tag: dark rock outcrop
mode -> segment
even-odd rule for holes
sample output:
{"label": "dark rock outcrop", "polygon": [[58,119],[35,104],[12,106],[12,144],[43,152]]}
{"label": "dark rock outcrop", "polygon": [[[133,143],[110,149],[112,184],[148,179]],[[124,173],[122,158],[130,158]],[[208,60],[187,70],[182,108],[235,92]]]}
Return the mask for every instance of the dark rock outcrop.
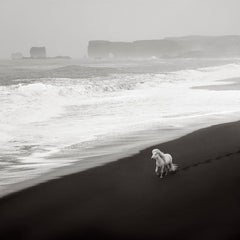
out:
{"label": "dark rock outcrop", "polygon": [[30,50],[30,54],[31,58],[36,58],[34,59],[40,58],[44,58],[48,57],[46,55],[46,48],[44,47],[32,47]]}

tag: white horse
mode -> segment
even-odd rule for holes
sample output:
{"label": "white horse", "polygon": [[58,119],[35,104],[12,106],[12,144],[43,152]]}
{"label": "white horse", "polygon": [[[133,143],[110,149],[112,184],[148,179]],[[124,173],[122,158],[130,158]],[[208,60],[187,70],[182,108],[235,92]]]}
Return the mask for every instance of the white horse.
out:
{"label": "white horse", "polygon": [[160,167],[160,178],[163,178],[164,169],[166,171],[166,175],[169,172],[173,172],[177,170],[178,166],[172,162],[172,156],[169,154],[165,154],[158,149],[153,149],[152,151],[152,155],[151,159],[154,159],[156,162],[156,166],[155,171],[158,176],[159,176],[158,170]]}

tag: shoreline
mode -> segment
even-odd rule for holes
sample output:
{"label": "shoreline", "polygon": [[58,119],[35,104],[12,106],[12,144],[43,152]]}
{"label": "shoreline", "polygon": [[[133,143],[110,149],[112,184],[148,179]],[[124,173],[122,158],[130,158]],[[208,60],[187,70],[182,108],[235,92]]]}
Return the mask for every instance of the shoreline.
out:
{"label": "shoreline", "polygon": [[[232,123],[239,119],[236,113],[231,113],[233,114],[220,116],[219,120],[216,114],[208,119],[209,121],[213,121],[212,125],[207,124],[207,118],[205,120],[205,116],[202,116],[203,119],[197,124],[193,125],[190,121],[187,127],[176,129],[168,129],[168,134],[164,133],[167,129],[160,129],[158,128],[150,130],[142,130],[143,133],[139,132],[138,136],[134,135],[138,144],[134,145],[133,144],[129,147],[127,149],[123,148],[124,152],[115,151],[107,153],[102,155],[97,156],[90,156],[86,157],[81,160],[67,166],[58,167],[33,178],[27,179],[23,181],[11,184],[9,188],[2,189],[0,193],[0,199],[10,195],[38,185],[44,183],[67,176],[72,174],[79,173],[92,169],[97,167],[106,165],[110,163],[120,161],[125,158],[132,157],[147,149],[158,145],[163,144],[174,141],[200,130],[203,129],[218,125]],[[128,142],[128,137],[124,137],[126,139],[117,141],[113,147],[116,147],[116,144],[120,146],[125,145],[125,141]],[[146,139],[148,139],[153,137],[155,140],[150,141]],[[128,136],[132,139],[132,134]],[[161,139],[157,136],[161,134]]]}
{"label": "shoreline", "polygon": [[[58,167],[33,178],[27,179],[23,181],[11,184],[9,188],[2,189],[0,193],[0,199],[10,195],[38,185],[44,183],[67,176],[72,174],[79,173],[92,169],[97,167],[106,165],[110,163],[120,161],[125,158],[132,157],[138,154],[146,149],[162,144],[168,143],[182,138],[197,131],[219,125],[232,123],[237,122],[239,118],[237,113],[231,113],[233,114],[220,116],[219,120],[217,115],[213,115],[213,119],[210,114],[209,121],[213,121],[212,125],[207,124],[207,117],[205,120],[205,116],[202,116],[203,119],[197,124],[193,125],[193,123],[189,121],[188,127],[186,127],[174,130],[168,129],[169,132],[164,134],[165,129],[155,129],[142,131],[136,138],[139,143],[128,148],[127,149],[123,148],[124,152],[125,153],[117,151],[97,156],[88,156],[77,162],[66,166]],[[125,141],[128,142],[127,136],[124,140],[120,140],[112,146],[116,148],[116,144],[121,145],[121,144],[125,145]],[[147,141],[147,139],[152,138],[152,137],[157,140]],[[161,134],[161,139],[157,136]],[[133,136],[129,135],[130,139]]]}
{"label": "shoreline", "polygon": [[[240,148],[240,121],[229,123],[221,124],[201,129],[177,139],[147,148],[132,156],[78,173],[72,174],[37,185],[9,195],[0,199],[1,222],[0,235],[3,239],[82,239],[98,238],[103,239],[154,239],[158,238],[171,239],[239,239],[240,235],[238,220],[240,216],[239,203],[240,196],[239,192]],[[150,160],[151,150],[156,147],[172,154],[174,163],[178,164],[180,168],[176,174],[172,174],[161,180],[154,175],[154,162]]]}
{"label": "shoreline", "polygon": [[[203,90],[192,90],[190,86],[201,86],[205,84],[214,84],[218,80],[228,77],[238,77],[240,73],[239,65],[235,60],[230,63],[197,61],[188,61],[168,61],[159,63],[155,66],[144,64],[140,66],[136,64],[122,67],[117,64],[99,65],[101,71],[86,71],[91,77],[85,81],[72,80],[78,75],[84,77],[85,71],[80,64],[71,65],[58,69],[57,65],[46,66],[41,64],[24,66],[12,65],[6,68],[3,63],[2,67],[8,78],[3,81],[17,86],[3,86],[3,125],[1,125],[3,132],[1,153],[2,157],[0,196],[55,178],[99,165],[132,155],[149,146],[175,139],[201,128],[225,122],[239,120],[239,92],[211,92]],[[44,80],[44,75],[49,72],[47,68],[53,68],[53,75]],[[41,70],[42,75],[36,78],[33,76],[36,69]],[[6,97],[11,101],[5,103],[5,95],[8,91],[12,93]],[[91,69],[92,64],[88,63],[84,66]],[[55,131],[54,135],[48,136],[50,131]],[[17,82],[10,77],[18,77]],[[26,82],[29,76],[34,79]],[[63,73],[70,78],[64,79]],[[110,75],[105,80],[104,74]],[[95,81],[99,88],[95,88]],[[117,69],[122,69],[121,74]],[[90,115],[92,121],[88,121]],[[150,71],[153,66],[154,71]],[[87,93],[82,94],[82,90]]]}

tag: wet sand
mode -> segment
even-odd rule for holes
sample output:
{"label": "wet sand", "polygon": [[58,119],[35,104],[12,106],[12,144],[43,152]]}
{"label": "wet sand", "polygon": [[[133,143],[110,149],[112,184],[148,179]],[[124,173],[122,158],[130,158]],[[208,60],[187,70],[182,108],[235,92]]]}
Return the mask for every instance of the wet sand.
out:
{"label": "wet sand", "polygon": [[[199,130],[176,140],[146,149],[133,156],[79,173],[73,174],[32,187],[5,197],[0,200],[0,239],[36,240],[41,239],[137,239],[143,240],[160,239],[240,239],[240,205],[240,122],[234,122]],[[162,180],[157,177],[154,172],[155,164],[151,158],[151,150],[156,147],[172,154],[175,163],[179,165],[179,171],[166,177]]]}

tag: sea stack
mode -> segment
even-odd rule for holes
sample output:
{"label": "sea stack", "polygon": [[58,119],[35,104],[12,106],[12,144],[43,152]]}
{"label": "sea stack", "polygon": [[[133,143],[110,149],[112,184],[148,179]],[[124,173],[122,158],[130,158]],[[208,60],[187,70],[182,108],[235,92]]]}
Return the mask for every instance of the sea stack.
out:
{"label": "sea stack", "polygon": [[30,50],[30,54],[31,58],[36,59],[42,58],[46,58],[47,57],[46,54],[46,48],[44,47],[32,47]]}

